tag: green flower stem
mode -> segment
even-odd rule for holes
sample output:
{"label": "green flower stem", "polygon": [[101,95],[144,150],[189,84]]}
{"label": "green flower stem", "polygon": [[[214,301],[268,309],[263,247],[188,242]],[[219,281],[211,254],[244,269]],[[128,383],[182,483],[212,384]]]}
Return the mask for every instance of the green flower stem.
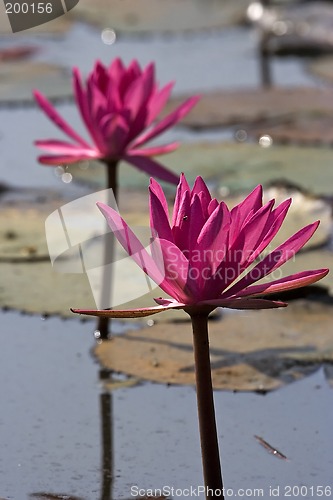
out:
{"label": "green flower stem", "polygon": [[192,313],[191,317],[193,333],[196,385],[200,436],[204,479],[206,490],[206,499],[216,498],[224,500],[222,476],[219,452],[216,423],[214,405],[211,371],[208,330],[208,314],[204,313],[198,314]]}
{"label": "green flower stem", "polygon": [[[118,161],[105,161],[107,178],[107,189],[112,189],[116,202],[118,202],[118,181],[117,177],[118,171]],[[102,279],[102,291],[103,303],[111,304],[111,291],[112,273],[112,269],[109,268],[109,272],[105,268]],[[107,225],[107,232],[105,236],[104,258],[105,267],[109,263],[113,262],[114,246],[114,238],[113,234],[109,232],[109,229]],[[108,339],[111,328],[111,319],[106,317],[98,317],[97,330],[99,330],[101,339]],[[107,203],[108,205],[112,205],[112,199],[111,196]]]}

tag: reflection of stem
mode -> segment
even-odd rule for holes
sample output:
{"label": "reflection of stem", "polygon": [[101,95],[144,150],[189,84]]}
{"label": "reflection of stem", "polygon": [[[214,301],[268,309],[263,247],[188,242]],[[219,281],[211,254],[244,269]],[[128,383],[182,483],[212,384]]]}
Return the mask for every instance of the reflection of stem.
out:
{"label": "reflection of stem", "polygon": [[270,64],[270,58],[268,44],[269,39],[269,35],[263,31],[260,36],[259,48],[260,60],[260,64],[261,82],[263,87],[267,88],[271,87],[272,83]]}
{"label": "reflection of stem", "polygon": [[[105,235],[104,256],[104,265],[101,288],[101,297],[104,309],[111,306],[111,293],[112,271],[114,248],[113,239],[113,235],[108,228]],[[107,189],[113,191],[114,199],[118,202],[117,163],[117,161],[106,162],[107,182]],[[101,339],[107,339],[110,331],[111,320],[106,317],[99,317],[97,323],[97,330],[99,330]],[[108,193],[107,205],[111,205],[111,193]]]}
{"label": "reflection of stem", "polygon": [[191,315],[193,335],[195,366],[197,398],[199,422],[201,446],[204,479],[206,490],[206,498],[215,498],[224,499],[222,478],[216,424],[215,415],[210,362],[208,331],[208,314],[205,313],[197,315],[194,313]]}
{"label": "reflection of stem", "polygon": [[[112,394],[108,392],[103,392],[100,396],[101,427],[102,433],[102,481],[101,500],[111,500],[113,473],[113,447],[111,419],[112,417]],[[108,378],[110,373],[109,370],[102,370],[100,372],[100,379],[104,380]]]}
{"label": "reflection of stem", "polygon": [[[260,62],[261,82],[263,87],[271,87],[272,83],[271,70],[270,65],[269,42],[270,35],[263,26],[260,36],[259,48]],[[265,7],[268,7],[270,3],[270,0],[261,0],[261,4]]]}

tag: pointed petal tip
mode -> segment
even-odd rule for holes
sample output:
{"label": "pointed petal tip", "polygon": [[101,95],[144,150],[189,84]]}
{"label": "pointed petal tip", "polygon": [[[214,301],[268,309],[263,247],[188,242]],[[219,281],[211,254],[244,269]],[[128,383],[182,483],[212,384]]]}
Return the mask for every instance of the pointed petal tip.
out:
{"label": "pointed petal tip", "polygon": [[319,275],[320,273],[320,278],[318,279],[321,279],[326,276],[327,276],[330,271],[330,269],[329,268],[325,268],[321,270],[318,270]]}
{"label": "pointed petal tip", "polygon": [[44,110],[45,106],[53,106],[49,102],[45,95],[37,89],[33,89],[33,91],[32,92],[35,100],[39,106],[40,108]]}
{"label": "pointed petal tip", "polygon": [[96,202],[96,205],[100,210],[104,208],[105,207],[107,206],[102,202]]}
{"label": "pointed petal tip", "polygon": [[105,217],[109,214],[110,214],[110,211],[114,210],[113,208],[102,202],[96,202],[96,205],[97,207]]}
{"label": "pointed petal tip", "polygon": [[79,68],[80,67],[74,66],[72,70],[72,74],[74,78],[75,79],[80,82],[81,82],[81,72]]}

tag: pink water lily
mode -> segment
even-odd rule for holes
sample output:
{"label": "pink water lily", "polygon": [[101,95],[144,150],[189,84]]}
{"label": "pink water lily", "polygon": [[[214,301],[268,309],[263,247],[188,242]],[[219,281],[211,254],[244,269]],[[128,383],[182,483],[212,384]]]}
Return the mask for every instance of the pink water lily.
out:
{"label": "pink water lily", "polygon": [[98,61],[87,79],[86,86],[82,84],[80,73],[76,67],[73,71],[73,85],[75,98],[81,117],[92,140],[91,145],[75,131],[60,115],[47,99],[38,90],[34,91],[35,99],[41,108],[54,124],[62,130],[73,142],[52,139],[35,141],[36,146],[52,154],[39,156],[39,161],[44,164],[51,165],[71,164],[83,160],[99,159],[110,164],[123,160],[146,172],[163,180],[177,184],[179,178],[151,157],[175,151],[179,144],[175,142],[165,145],[142,148],[145,144],[176,124],[191,110],[198,100],[198,95],[190,98],[168,115],[156,122],[170,95],[174,82],[169,83],[160,89],[155,79],[155,67],[153,63],[142,69],[137,61],[133,60],[126,68],[118,57],[108,68]]}
{"label": "pink water lily", "polygon": [[[262,278],[271,275],[296,254],[311,237],[318,226],[318,221],[306,226],[272,251],[267,253],[267,248],[279,230],[286,216],[291,200],[286,200],[274,209],[274,200],[262,205],[262,187],[258,186],[239,204],[230,211],[225,203],[212,198],[206,185],[201,177],[197,177],[193,189],[189,187],[184,175],[181,175],[176,195],[171,223],[169,217],[167,201],[160,185],[152,178],[150,185],[150,220],[152,235],[149,254],[117,211],[99,202],[99,207],[116,237],[126,251],[149,277],[155,281],[170,298],[156,298],[157,306],[130,310],[73,310],[73,312],[107,318],[126,318],[146,316],[170,309],[182,309],[190,315],[192,324],[195,376],[204,483],[206,490],[206,499],[217,498],[224,500],[223,483],[215,412],[211,370],[208,327],[208,314],[218,306],[236,309],[257,309],[281,307],[287,305],[283,302],[267,299],[267,295],[311,284],[328,274],[328,269],[306,271],[262,283]],[[265,255],[259,260],[265,249]]]}
{"label": "pink water lily", "polygon": [[146,250],[117,211],[101,203],[98,205],[119,242],[146,274],[151,277],[170,298],[155,298],[158,306],[131,310],[73,310],[79,313],[99,316],[128,317],[148,316],[168,309],[183,309],[190,313],[196,310],[212,310],[218,307],[237,309],[258,309],[282,307],[288,304],[274,300],[269,300],[268,295],[308,285],[320,280],[328,273],[328,269],[320,269],[301,272],[262,283],[263,278],[274,273],[303,247],[318,227],[319,220],[301,229],[274,250],[261,255],[271,242],[279,230],[286,216],[291,202],[290,198],[274,208],[274,199],[263,205],[262,200],[262,187],[258,186],[240,203],[230,210],[225,203],[212,198],[202,177],[197,177],[193,189],[188,186],[185,176],[181,175],[176,195],[171,223],[169,217],[167,201],[160,185],[152,178],[150,185],[150,218],[153,240],[150,246],[151,256]]}

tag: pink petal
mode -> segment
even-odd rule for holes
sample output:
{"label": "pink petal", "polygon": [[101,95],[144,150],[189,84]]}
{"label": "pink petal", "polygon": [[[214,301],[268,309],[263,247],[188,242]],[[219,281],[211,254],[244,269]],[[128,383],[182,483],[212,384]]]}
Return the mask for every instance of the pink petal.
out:
{"label": "pink petal", "polygon": [[110,207],[101,203],[97,203],[97,205],[105,217],[116,238],[128,254],[145,273],[164,291],[171,296],[175,296],[175,289],[172,283],[170,286],[165,280],[164,269],[164,263],[161,257],[161,250],[158,242],[155,240],[151,247],[152,251],[154,251],[156,261],[150,256],[136,236],[126,223],[116,211]]}
{"label": "pink petal", "polygon": [[198,194],[195,194],[193,198],[192,197],[192,202],[187,223],[189,224],[188,241],[188,249],[190,253],[190,260],[191,258],[191,251],[196,248],[199,235],[202,229],[206,222],[206,218],[202,208],[202,205]]}
{"label": "pink petal", "polygon": [[139,64],[137,60],[133,60],[128,67],[124,72],[120,83],[120,88],[121,94],[123,99],[131,83],[142,75],[142,71]]}
{"label": "pink petal", "polygon": [[[158,279],[162,282],[163,276],[160,280],[160,274],[154,261],[149,255],[139,240],[124,220],[118,213],[116,210],[102,203],[98,202],[97,205],[100,210],[106,219],[110,228],[119,242],[128,254],[138,265],[145,272],[151,277],[154,275],[153,279]],[[156,272],[159,276],[155,276]]]}
{"label": "pink petal", "polygon": [[114,318],[137,318],[144,317],[152,315],[171,309],[178,309],[182,308],[182,305],[177,306],[173,305],[168,306],[160,306],[156,306],[143,308],[123,310],[101,310],[77,309],[71,308],[72,313],[81,314],[92,316]]}
{"label": "pink petal", "polygon": [[162,133],[169,128],[170,128],[180,121],[186,114],[188,114],[201,97],[199,96],[194,96],[185,102],[174,111],[162,120],[149,131],[140,136],[133,144],[135,148],[149,141]]}
{"label": "pink petal", "polygon": [[[79,162],[85,160],[91,160],[93,157],[89,154],[83,154],[77,155],[79,154],[74,154],[72,155],[54,155],[50,156],[46,155],[42,155],[38,157],[38,161],[42,164],[54,166],[65,165],[67,165]],[[98,156],[95,157],[98,158]]]}
{"label": "pink petal", "polygon": [[231,210],[231,214],[232,224],[230,230],[230,243],[232,244],[242,228],[245,221],[248,215],[252,211],[256,211],[260,209],[262,205],[262,186],[258,185],[242,202],[237,205]]}
{"label": "pink petal", "polygon": [[154,160],[148,157],[133,156],[130,154],[126,154],[121,158],[124,160],[150,175],[172,184],[178,184],[179,177],[175,174]]}
{"label": "pink petal", "polygon": [[244,224],[239,234],[235,239],[230,251],[237,251],[242,254],[242,258],[238,262],[240,265],[245,264],[250,261],[251,256],[262,241],[262,234],[266,227],[267,222],[270,216],[274,203],[273,199],[254,213],[252,217]]}
{"label": "pink petal", "polygon": [[169,217],[169,213],[168,204],[163,190],[159,183],[152,177],[150,179],[150,183],[149,187],[150,191],[154,193],[159,199],[162,205],[164,210],[167,217]]}
{"label": "pink petal", "polygon": [[218,206],[219,204],[219,203],[216,199],[212,199],[208,206],[207,213],[208,211],[208,216],[210,216]]}
{"label": "pink petal", "polygon": [[[188,283],[188,273],[189,261],[177,246],[173,242],[158,238],[156,240],[162,252],[164,267],[165,279],[169,285],[173,287],[173,293],[168,293],[179,302],[187,302],[188,296],[196,296],[195,285],[194,286]],[[152,245],[152,256],[155,257],[154,252],[154,248]]]}
{"label": "pink petal", "polygon": [[266,227],[263,233],[266,232],[263,236],[261,241],[249,259],[248,264],[252,263],[257,257],[269,244],[273,239],[279,230],[287,214],[292,201],[293,200],[289,199],[281,203],[276,209],[272,211],[266,225]]}
{"label": "pink petal", "polygon": [[252,296],[263,295],[285,291],[291,290],[297,288],[308,286],[318,281],[327,275],[329,271],[328,269],[320,269],[318,270],[304,271],[270,282],[248,287],[237,294],[238,297]]}
{"label": "pink petal", "polygon": [[192,190],[191,193],[191,200],[195,194],[199,195],[199,192],[203,194],[202,200],[204,210],[207,214],[208,206],[211,200],[211,196],[206,184],[205,183],[201,176],[197,176]]}
{"label": "pink petal", "polygon": [[230,213],[225,203],[221,202],[205,223],[198,238],[198,247],[208,250],[214,255],[217,250],[224,252],[218,261],[223,260],[226,251],[228,247],[228,243],[230,222]]}
{"label": "pink petal", "polygon": [[226,298],[232,295],[238,294],[238,292],[271,273],[293,257],[305,244],[311,237],[319,225],[319,221],[309,225],[300,230],[269,254],[251,270],[240,280],[223,294]]}
{"label": "pink petal", "polygon": [[94,68],[92,74],[94,82],[99,89],[101,90],[102,94],[106,95],[109,83],[109,74],[107,68],[100,62],[102,61],[96,60]]}
{"label": "pink petal", "polygon": [[58,113],[48,100],[38,91],[34,89],[34,96],[37,102],[41,108],[54,124],[59,128],[66,134],[85,148],[90,148],[89,144],[79,135],[72,128]]}
{"label": "pink petal", "polygon": [[141,149],[129,149],[127,153],[136,156],[156,156],[166,154],[172,152],[178,148],[180,144],[179,142],[175,142],[165,145],[157,146],[149,148]]}
{"label": "pink petal", "polygon": [[[184,191],[182,199],[180,201],[176,218],[175,222],[172,228],[172,231],[175,243],[181,250],[188,250],[189,246],[189,228],[190,206],[190,195],[189,191]],[[175,207],[173,215],[175,215]]]}
{"label": "pink petal", "polygon": [[111,75],[109,75],[109,82],[106,94],[107,106],[107,107],[110,111],[111,112],[120,112],[120,111],[125,109],[124,106],[121,95],[120,90],[120,85],[113,79]]}
{"label": "pink petal", "polygon": [[102,95],[100,91],[93,81],[94,80],[90,77],[87,82],[87,93],[86,93],[91,125],[90,126],[94,131],[93,136],[95,144],[101,152],[105,152],[105,138],[102,134],[100,128],[100,121],[106,113],[106,97]]}
{"label": "pink petal", "polygon": [[80,73],[78,69],[74,67],[73,74],[73,84],[76,101],[82,118],[84,122],[86,127],[95,143],[98,141],[98,137],[96,134],[96,129],[93,125],[88,104],[88,98],[86,93],[82,87]]}
{"label": "pink petal", "polygon": [[[223,289],[227,288],[260,254],[269,244],[280,228],[289,208],[290,202],[287,200],[277,207],[273,212],[269,213],[272,202],[261,208],[254,213],[247,223],[245,222],[243,228],[234,241],[234,243],[217,270],[217,276],[223,277]],[[258,223],[258,215],[265,217]],[[247,239],[248,234],[253,241]],[[257,239],[259,229],[260,237]]]}
{"label": "pink petal", "polygon": [[133,81],[128,90],[125,96],[126,107],[130,110],[131,120],[131,124],[129,134],[129,141],[136,137],[145,127],[148,110],[147,109],[147,103],[154,89],[154,65],[150,64],[146,69],[141,77]]}
{"label": "pink petal", "polygon": [[120,114],[115,114],[111,115],[105,115],[100,123],[100,131],[103,138],[104,147],[103,150],[105,155],[109,158],[118,158],[122,154],[126,147],[128,138],[128,134],[129,130],[127,122],[124,117]]}
{"label": "pink petal", "polygon": [[[230,213],[227,206],[222,201],[206,222],[198,238],[198,243],[195,248],[194,255],[197,259],[197,253],[202,255],[201,260],[203,269],[201,270],[202,277],[200,281],[200,287],[202,294],[208,298],[218,294],[224,287],[224,276],[220,277],[220,275],[217,271],[223,262],[228,251],[229,241]],[[210,274],[211,279],[207,279]],[[208,271],[210,267],[210,273]]]}
{"label": "pink petal", "polygon": [[121,80],[125,72],[126,71],[120,58],[115,58],[112,62],[108,69],[109,75],[112,79],[116,86],[120,85]]}
{"label": "pink petal", "polygon": [[172,226],[176,225],[175,224],[179,225],[179,213],[181,209],[181,205],[183,202],[183,196],[185,191],[188,191],[188,204],[189,206],[190,198],[190,188],[188,184],[184,174],[182,173],[181,173],[178,185],[177,187],[175,200],[174,205],[172,220]]}
{"label": "pink petal", "polygon": [[64,141],[50,139],[48,140],[38,140],[34,142],[36,146],[47,151],[56,153],[60,153],[64,155],[68,154],[71,155],[89,155],[92,159],[100,156],[99,152],[92,148],[84,148],[74,144],[68,143]]}
{"label": "pink petal", "polygon": [[164,202],[165,198],[161,201],[155,192],[149,186],[150,199],[149,203],[150,207],[150,223],[152,231],[153,236],[168,240],[173,242],[173,237],[172,232],[170,226],[168,215]]}
{"label": "pink petal", "polygon": [[176,82],[171,82],[168,84],[159,91],[156,92],[151,98],[148,104],[148,113],[146,122],[146,126],[149,126],[153,122],[163,109],[165,105],[168,100],[173,87]]}

